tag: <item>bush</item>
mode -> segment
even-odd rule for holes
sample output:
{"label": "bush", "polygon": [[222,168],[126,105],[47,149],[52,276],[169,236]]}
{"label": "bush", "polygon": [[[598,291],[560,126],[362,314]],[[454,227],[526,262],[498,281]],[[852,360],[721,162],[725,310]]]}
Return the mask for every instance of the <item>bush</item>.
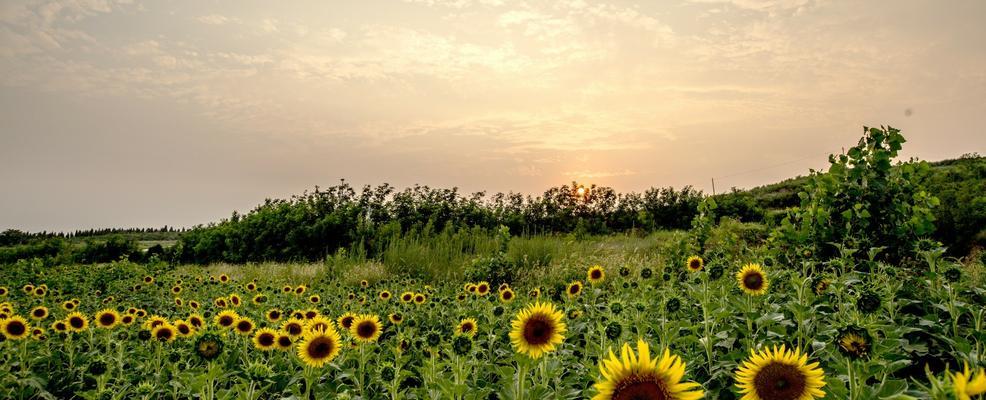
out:
{"label": "bush", "polygon": [[829,157],[830,167],[827,174],[813,171],[804,190],[799,195],[801,202],[799,207],[789,213],[773,233],[772,238],[783,261],[793,261],[804,258],[827,259],[836,256],[837,250],[833,243],[839,243],[848,248],[864,250],[855,253],[862,258],[870,248],[886,247],[879,255],[892,262],[901,260],[912,251],[918,239],[929,234],[934,230],[932,210],[939,202],[937,198],[925,192],[914,182],[917,175],[927,172],[928,164],[921,162],[891,165],[905,141],[899,130],[889,127],[885,129],[864,128],[864,134],[857,145],[842,155]]}

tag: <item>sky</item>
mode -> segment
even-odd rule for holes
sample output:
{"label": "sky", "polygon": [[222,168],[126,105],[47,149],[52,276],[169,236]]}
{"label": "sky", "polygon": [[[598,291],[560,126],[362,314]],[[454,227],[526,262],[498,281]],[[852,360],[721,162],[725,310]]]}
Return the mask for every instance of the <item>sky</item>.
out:
{"label": "sky", "polygon": [[405,0],[401,1],[3,0],[0,11],[0,228],[59,231],[103,227],[189,226],[228,217],[233,210],[246,211],[267,198],[282,198],[344,179],[354,185],[389,183],[400,188],[418,184],[472,191],[540,193],[547,188],[575,181],[610,186],[622,192],[688,184],[709,193],[714,177],[717,191],[767,184],[826,166],[826,155],[856,144],[864,126],[894,125],[907,137],[903,156],[936,161],[986,149],[986,2],[753,0],[618,1]]}

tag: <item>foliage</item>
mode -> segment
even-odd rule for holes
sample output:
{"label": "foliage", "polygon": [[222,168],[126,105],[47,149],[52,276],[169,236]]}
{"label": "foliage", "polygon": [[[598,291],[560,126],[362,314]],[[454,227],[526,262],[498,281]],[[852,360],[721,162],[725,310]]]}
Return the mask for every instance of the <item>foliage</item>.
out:
{"label": "foliage", "polygon": [[814,171],[803,192],[799,193],[802,203],[783,220],[773,237],[783,258],[790,261],[806,258],[826,259],[835,256],[838,251],[836,244],[852,249],[886,248],[882,254],[892,261],[899,261],[914,249],[918,239],[928,235],[934,230],[932,210],[940,201],[915,183],[916,177],[928,170],[928,164],[919,162],[898,165],[895,169],[892,163],[905,141],[899,130],[892,128],[880,129],[866,127],[859,143],[844,154],[829,157],[830,167],[825,175]]}

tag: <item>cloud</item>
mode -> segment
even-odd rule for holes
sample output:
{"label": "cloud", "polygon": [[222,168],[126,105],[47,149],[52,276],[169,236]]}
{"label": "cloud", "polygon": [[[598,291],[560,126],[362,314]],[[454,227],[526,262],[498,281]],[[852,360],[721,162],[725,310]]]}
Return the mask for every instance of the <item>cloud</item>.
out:
{"label": "cloud", "polygon": [[239,23],[241,19],[237,18],[230,18],[222,15],[216,14],[206,15],[197,17],[196,20],[204,24],[211,25],[223,25],[229,23]]}

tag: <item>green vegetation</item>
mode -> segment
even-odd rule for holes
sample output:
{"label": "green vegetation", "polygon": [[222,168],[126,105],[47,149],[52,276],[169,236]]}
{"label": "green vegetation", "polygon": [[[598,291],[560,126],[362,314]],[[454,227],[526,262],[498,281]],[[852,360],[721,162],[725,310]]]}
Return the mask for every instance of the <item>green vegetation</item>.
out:
{"label": "green vegetation", "polygon": [[[643,196],[617,195],[606,188],[567,186],[521,201],[510,212],[478,195],[464,198],[451,191],[418,188],[394,194],[385,186],[357,194],[345,184],[283,201],[269,201],[248,214],[183,233],[172,248],[138,249],[138,238],[116,235],[74,242],[58,237],[11,239],[0,274],[0,398],[165,398],[556,399],[687,398],[738,398],[755,392],[759,398],[844,399],[967,399],[986,394],[983,352],[986,348],[986,268],[976,249],[966,258],[948,257],[933,228],[950,227],[955,244],[979,245],[960,232],[981,232],[981,192],[965,191],[983,178],[978,156],[933,166],[922,163],[891,164],[904,139],[896,130],[868,128],[857,146],[831,160],[830,170],[803,178],[794,206],[778,199],[782,190],[760,190],[709,197],[690,191],[654,190]],[[766,215],[765,202],[785,207],[772,217],[750,220],[748,215]],[[629,354],[646,357],[649,344],[657,371]],[[750,358],[781,347],[805,355],[803,360],[782,350]],[[951,202],[963,202],[947,212],[939,210]]]}

